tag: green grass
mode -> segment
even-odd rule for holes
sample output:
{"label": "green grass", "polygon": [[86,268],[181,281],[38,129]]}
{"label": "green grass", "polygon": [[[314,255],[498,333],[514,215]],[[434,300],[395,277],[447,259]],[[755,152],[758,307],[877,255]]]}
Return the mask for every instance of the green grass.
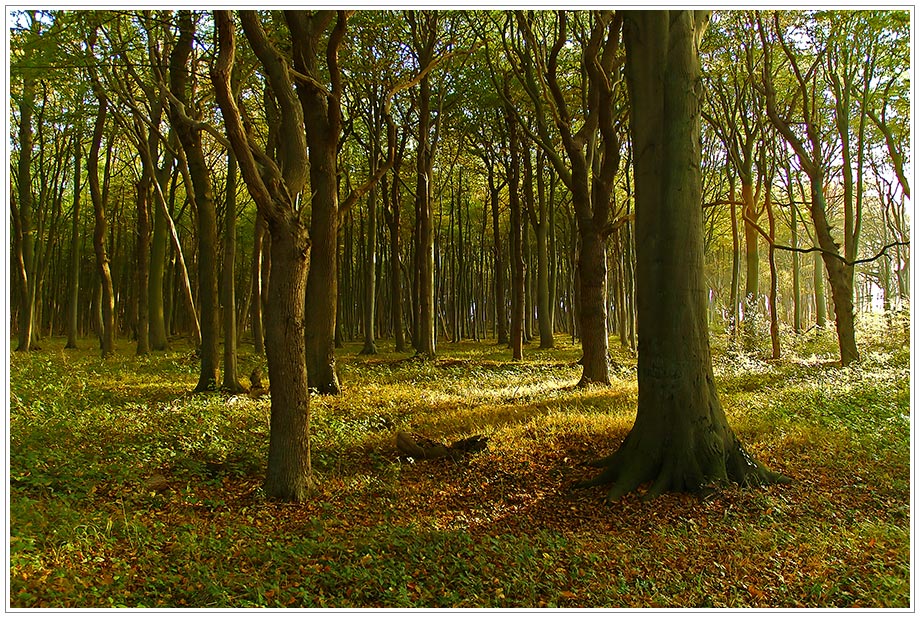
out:
{"label": "green grass", "polygon": [[[713,341],[717,380],[730,423],[746,446],[768,466],[793,478],[793,484],[757,489],[729,488],[707,501],[677,494],[644,503],[637,495],[606,505],[603,488],[575,491],[571,485],[594,474],[583,463],[614,450],[634,422],[637,388],[632,355],[612,347],[618,369],[609,388],[577,389],[580,350],[558,337],[556,351],[525,350],[525,362],[511,363],[508,349],[488,343],[443,344],[436,362],[422,363],[382,342],[379,356],[360,356],[357,343],[337,351],[344,395],[312,397],[314,464],[320,486],[307,504],[289,505],[266,501],[260,490],[268,439],[268,399],[193,394],[198,364],[186,346],[137,359],[129,342],[120,342],[115,358],[103,361],[88,339],[80,351],[63,350],[63,340],[44,340],[40,352],[12,354],[10,369],[10,604],[14,607],[744,607],[910,606],[910,354],[903,328],[863,324],[863,361],[853,368],[833,367],[833,334],[784,335],[785,360],[773,361],[739,353],[718,337]],[[392,440],[397,428],[411,430],[444,442],[479,433],[490,437],[489,449],[458,462],[400,461]],[[244,374],[265,362],[245,348],[239,363]],[[153,492],[144,484],[155,473],[167,477],[168,491]]]}

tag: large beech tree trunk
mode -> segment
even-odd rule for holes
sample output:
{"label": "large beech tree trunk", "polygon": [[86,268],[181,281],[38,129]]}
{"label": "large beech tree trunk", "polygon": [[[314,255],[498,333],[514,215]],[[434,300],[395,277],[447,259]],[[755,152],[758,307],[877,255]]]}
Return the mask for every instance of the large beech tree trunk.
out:
{"label": "large beech tree trunk", "polygon": [[744,484],[760,484],[778,480],[780,476],[767,470],[746,452],[728,425],[715,388],[709,344],[703,266],[700,155],[700,78],[696,41],[702,19],[692,11],[639,11],[627,13],[624,28],[627,79],[631,108],[631,128],[635,157],[639,396],[636,423],[617,452],[598,463],[607,469],[589,484],[612,483],[608,498],[614,500],[650,481],[647,498],[669,491],[702,491],[708,486],[732,481]]}
{"label": "large beech tree trunk", "polygon": [[309,262],[307,231],[295,221],[273,223],[269,221],[269,229],[272,239],[272,258],[267,301],[272,309],[265,314],[265,343],[271,389],[271,425],[267,474],[265,488],[267,495],[299,501],[304,499],[311,483],[309,394],[305,364],[304,327],[304,299]]}

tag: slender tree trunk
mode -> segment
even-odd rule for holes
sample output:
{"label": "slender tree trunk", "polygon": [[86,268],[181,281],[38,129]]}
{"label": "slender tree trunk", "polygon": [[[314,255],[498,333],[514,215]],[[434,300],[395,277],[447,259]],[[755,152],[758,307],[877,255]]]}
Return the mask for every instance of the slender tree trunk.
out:
{"label": "slender tree trunk", "polygon": [[500,190],[495,181],[493,168],[488,169],[493,233],[493,269],[497,342],[500,346],[509,343],[507,327],[505,292],[505,267],[503,245],[499,218],[500,196]]}
{"label": "slender tree trunk", "polygon": [[[168,230],[167,219],[168,207],[155,207],[153,214],[153,226],[150,249],[150,267],[148,281],[148,293],[149,309],[148,313],[150,346],[154,350],[166,350],[168,346],[166,318],[164,300],[164,278],[166,271],[166,259],[168,247]],[[157,173],[158,178],[157,185],[160,189],[155,189],[154,200],[159,204],[162,189],[171,176],[175,179],[172,172],[172,157],[168,154],[163,166]]]}
{"label": "slender tree trunk", "polygon": [[736,341],[738,334],[740,317],[739,306],[740,272],[740,245],[734,177],[730,169],[728,174],[729,180],[730,210],[732,237],[732,261],[730,303],[730,316],[731,323],[730,334],[732,341]]}
{"label": "slender tree trunk", "polygon": [[[200,371],[196,392],[217,390],[218,384],[219,346],[218,342],[220,326],[219,314],[218,257],[218,239],[216,209],[210,178],[210,173],[204,155],[200,129],[193,125],[172,105],[172,120],[187,160],[189,173],[194,191],[194,201],[197,207],[198,233],[198,280],[201,340],[200,351]],[[187,87],[189,73],[188,62],[192,51],[195,28],[190,11],[180,11],[180,34],[170,59],[170,89],[174,97],[188,108]]]}
{"label": "slender tree trunk", "polygon": [[[338,291],[337,256],[339,221],[337,146],[341,131],[340,100],[332,100],[325,91],[308,84],[298,83],[297,92],[302,111],[310,160],[309,173],[312,211],[310,225],[310,267],[306,287],[306,323],[305,332],[307,369],[310,387],[321,394],[338,395],[341,391],[335,358],[335,344]],[[334,12],[318,12],[308,17],[304,13],[289,10],[284,14],[291,31],[295,69],[316,79],[322,77],[318,59],[319,39],[324,36],[327,23],[333,19]],[[337,65],[337,49],[327,48],[325,57],[335,89],[341,86]],[[344,13],[339,12],[338,22],[331,32],[337,37],[344,35]],[[339,45],[342,38],[330,38],[328,45]]]}
{"label": "slender tree trunk", "polygon": [[577,298],[579,321],[579,335],[581,339],[583,354],[582,358],[583,372],[579,384],[584,385],[591,383],[609,384],[608,339],[606,304],[607,300],[606,285],[607,275],[606,242],[601,231],[596,228],[592,221],[583,221],[578,227],[580,250],[578,255]]}
{"label": "slender tree trunk", "polygon": [[[335,358],[336,305],[338,296],[337,257],[338,223],[338,206],[335,153],[335,142],[331,142],[331,153],[320,150],[311,142],[311,189],[313,193],[313,208],[310,226],[311,250],[311,265],[306,288],[306,348],[309,386],[320,394],[337,395],[341,392]],[[272,258],[274,263],[274,244]]]}
{"label": "slender tree trunk", "polygon": [[98,107],[90,152],[87,163],[89,184],[94,207],[95,219],[93,240],[97,269],[100,278],[101,292],[99,303],[101,319],[100,344],[102,357],[106,358],[114,354],[114,294],[111,273],[105,243],[107,232],[107,227],[104,197],[99,181],[98,161],[106,121],[108,101],[100,86],[94,82]]}
{"label": "slender tree trunk", "polygon": [[555,331],[558,303],[557,286],[559,267],[555,225],[556,221],[555,215],[556,209],[555,196],[556,178],[551,168],[547,169],[551,175],[548,205],[548,263],[547,267],[548,273],[548,315],[550,334],[552,335]]}
{"label": "slender tree trunk", "polygon": [[778,300],[778,278],[775,257],[775,220],[772,205],[771,193],[769,189],[773,179],[768,179],[766,183],[765,209],[768,217],[770,241],[769,248],[770,288],[770,330],[772,354],[772,359],[779,359],[781,355],[778,312],[777,304]]}
{"label": "slender tree trunk", "polygon": [[19,142],[20,148],[18,166],[19,221],[20,235],[19,252],[21,264],[22,290],[19,306],[19,327],[17,351],[28,351],[32,348],[33,315],[35,295],[34,270],[33,264],[34,258],[35,235],[32,222],[33,218],[32,177],[31,173],[33,148],[32,131],[32,116],[35,100],[35,82],[30,72],[26,71],[23,77],[23,90],[20,108]]}
{"label": "slender tree trunk", "polygon": [[822,250],[821,254],[830,282],[836,320],[836,328],[842,365],[847,366],[860,358],[855,339],[855,331],[853,297],[853,266],[846,263],[837,256],[839,248],[831,236],[830,227],[826,219],[826,207],[821,177],[815,177],[811,181],[812,197],[811,211],[819,246]]}
{"label": "slender tree trunk", "polygon": [[548,225],[544,170],[542,156],[538,158],[536,174],[537,184],[537,211],[532,219],[536,238],[537,260],[537,310],[538,326],[540,337],[539,349],[549,349],[554,348],[551,303],[550,299]]}
{"label": "slender tree trunk", "polygon": [[80,209],[81,203],[82,151],[81,136],[79,132],[75,139],[74,156],[74,186],[72,220],[72,229],[68,271],[67,298],[67,338],[66,349],[77,349],[79,298],[79,287],[81,252],[80,235]]}
{"label": "slender tree trunk", "polygon": [[750,457],[728,425],[716,391],[710,353],[703,268],[700,155],[699,68],[695,41],[699,35],[693,11],[639,11],[628,13],[625,21],[626,71],[632,114],[630,122],[635,154],[637,282],[639,333],[639,395],[636,422],[617,452],[599,463],[607,469],[589,484],[612,483],[607,499],[615,500],[650,481],[647,498],[669,491],[701,491],[715,483],[759,484],[781,480]]}
{"label": "slender tree trunk", "polygon": [[254,226],[253,248],[251,262],[251,285],[250,318],[255,353],[261,355],[265,353],[264,344],[263,321],[263,272],[263,260],[268,262],[267,253],[264,246],[264,240],[266,236],[266,225],[261,213],[257,213]]}
{"label": "slender tree trunk", "polygon": [[[801,276],[800,257],[798,251],[792,251],[792,289],[793,311],[793,331],[797,334],[802,332],[801,284]],[[790,178],[790,189],[789,196],[791,208],[791,225],[790,230],[791,238],[790,243],[793,249],[798,248],[798,214],[794,196],[791,189],[792,186]]]}
{"label": "slender tree trunk", "polygon": [[759,282],[759,267],[760,261],[758,243],[759,234],[751,221],[757,222],[759,214],[755,207],[755,201],[752,182],[749,178],[742,178],[741,189],[744,217],[743,227],[745,242],[745,263],[746,269],[743,323],[743,345],[745,350],[753,350],[757,345],[759,335],[756,329],[759,306],[760,289]]}
{"label": "slender tree trunk", "polygon": [[431,199],[432,161],[428,133],[430,125],[430,81],[425,77],[420,81],[419,100],[419,140],[417,156],[417,176],[416,193],[419,231],[418,260],[419,317],[417,353],[432,360],[436,354],[436,336],[435,269],[434,240]]}
{"label": "slender tree trunk", "polygon": [[227,169],[222,275],[223,328],[224,333],[222,389],[235,394],[247,390],[239,383],[237,357],[237,335],[235,279],[236,243],[236,209],[237,173],[238,167],[236,158],[231,149],[227,157]]}
{"label": "slender tree trunk", "polygon": [[392,185],[388,188],[386,178],[383,179],[382,192],[386,201],[389,188],[389,204],[385,204],[385,212],[388,217],[390,249],[390,296],[392,325],[395,339],[395,351],[399,353],[405,352],[407,348],[403,323],[403,312],[402,289],[400,262],[400,219],[399,182],[398,175],[400,166],[398,162],[394,165]]}
{"label": "slender tree trunk", "polygon": [[[377,347],[375,342],[376,298],[376,268],[377,258],[376,254],[377,232],[377,189],[372,187],[367,196],[367,203],[368,213],[366,238],[364,292],[365,296],[364,313],[364,331],[365,339],[361,354],[377,354]],[[373,177],[377,171],[377,147],[376,140],[372,139],[372,143],[370,159],[370,176]]]}
{"label": "slender tree trunk", "polygon": [[238,159],[242,175],[259,211],[267,221],[272,243],[272,256],[267,303],[271,309],[266,313],[265,338],[270,385],[272,394],[268,462],[265,484],[266,495],[284,500],[297,501],[305,500],[313,483],[311,465],[309,392],[308,388],[304,331],[306,282],[310,265],[309,239],[306,228],[295,209],[294,197],[304,188],[307,147],[302,131],[303,120],[290,79],[284,69],[284,58],[271,46],[255,11],[241,12],[240,19],[257,56],[273,85],[274,96],[280,102],[282,127],[289,139],[287,153],[280,162],[272,161],[266,175],[276,182],[265,183],[252,153],[250,137],[243,127],[240,112],[231,93],[230,80],[236,48],[233,21],[229,11],[217,11],[215,15],[218,55],[212,70],[212,80],[231,144]]}
{"label": "slender tree trunk", "polygon": [[149,334],[149,306],[148,291],[151,235],[149,216],[149,203],[151,195],[153,169],[148,169],[136,185],[137,195],[136,228],[137,234],[135,253],[135,278],[137,317],[136,331],[137,337],[136,355],[148,355],[150,351]]}
{"label": "slender tree trunk", "polygon": [[520,150],[516,124],[509,111],[506,115],[506,127],[509,137],[509,154],[508,179],[510,226],[511,294],[511,317],[510,344],[513,360],[523,360],[525,283],[525,266],[523,255],[522,222],[520,196]]}

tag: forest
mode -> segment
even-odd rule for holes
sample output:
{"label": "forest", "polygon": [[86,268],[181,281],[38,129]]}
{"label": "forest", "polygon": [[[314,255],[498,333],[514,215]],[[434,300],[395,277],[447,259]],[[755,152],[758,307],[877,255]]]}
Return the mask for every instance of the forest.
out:
{"label": "forest", "polygon": [[911,536],[911,12],[906,10],[9,10],[9,392],[8,431],[10,575],[7,607],[311,607],[912,607]]}

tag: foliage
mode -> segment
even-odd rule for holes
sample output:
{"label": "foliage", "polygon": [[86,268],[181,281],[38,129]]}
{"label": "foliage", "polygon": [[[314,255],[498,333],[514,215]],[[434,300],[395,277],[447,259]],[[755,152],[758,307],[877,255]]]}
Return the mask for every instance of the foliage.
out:
{"label": "foliage", "polygon": [[[735,352],[721,339],[714,342],[717,378],[729,420],[742,441],[767,465],[792,477],[794,483],[762,489],[730,487],[706,500],[672,494],[648,503],[632,496],[605,507],[603,489],[572,491],[571,484],[595,474],[584,463],[615,448],[632,423],[636,399],[634,358],[611,345],[617,370],[609,388],[576,389],[579,350],[558,340],[556,351],[528,350],[527,362],[509,363],[505,348],[488,344],[444,344],[438,361],[426,364],[394,352],[385,340],[377,357],[359,356],[357,343],[338,353],[346,390],[341,397],[313,397],[313,451],[320,483],[312,500],[297,506],[266,501],[260,490],[268,432],[268,399],[191,393],[198,373],[187,346],[174,344],[174,351],[138,358],[124,341],[113,360],[102,362],[93,351],[63,350],[63,340],[46,340],[41,351],[10,357],[10,602],[13,607],[327,607],[842,606],[906,607],[910,602],[909,347],[901,324],[863,324],[863,361],[845,369],[834,366],[833,334],[786,335],[789,360],[768,361]],[[490,437],[488,450],[458,461],[401,462],[392,441],[396,429],[409,429],[445,442],[476,433]],[[241,350],[243,373],[264,361]],[[148,479],[159,473],[169,488],[152,490]]]}

